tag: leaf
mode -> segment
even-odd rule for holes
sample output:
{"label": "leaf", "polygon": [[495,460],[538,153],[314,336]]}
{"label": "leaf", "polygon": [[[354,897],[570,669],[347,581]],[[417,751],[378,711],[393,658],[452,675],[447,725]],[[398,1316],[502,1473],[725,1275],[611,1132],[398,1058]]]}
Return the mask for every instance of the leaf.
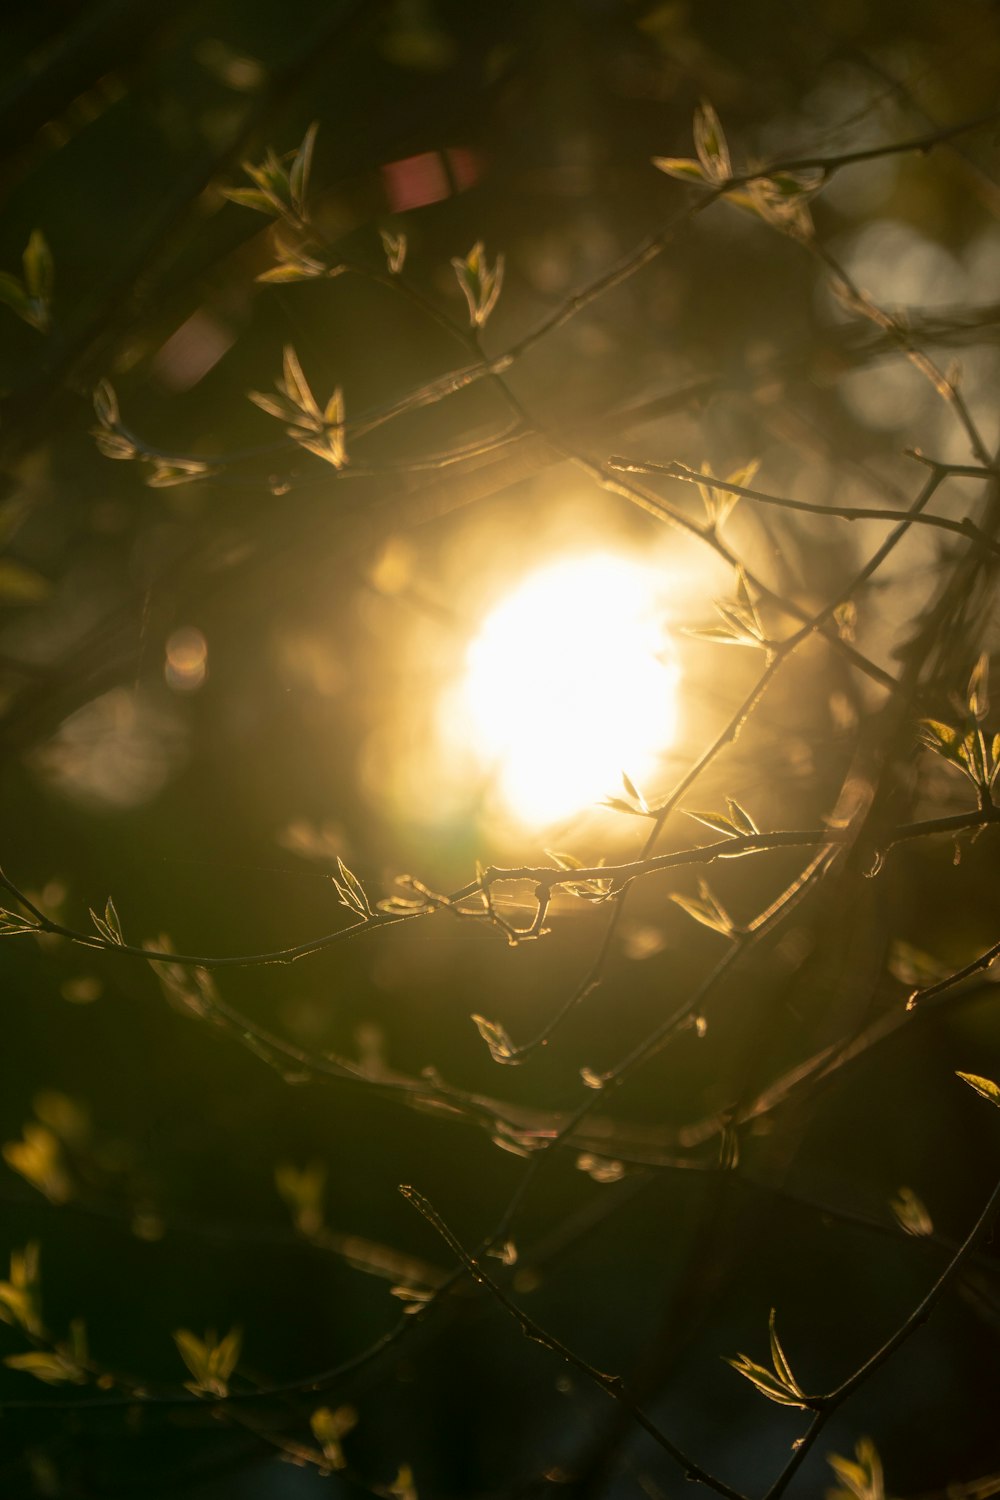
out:
{"label": "leaf", "polygon": [[705,172],[699,163],[692,159],[665,157],[652,157],[652,164],[659,170],[669,176],[684,181],[695,181],[701,183],[705,182]]}
{"label": "leaf", "polygon": [[373,917],[373,911],[363,887],[357,878],[338,857],[339,880],[334,877],[334,882],[341,903],[366,919]]}
{"label": "leaf", "polygon": [[390,1294],[405,1304],[403,1312],[414,1315],[434,1299],[435,1294],[433,1290],[405,1285],[397,1285],[390,1288]]}
{"label": "leaf", "polygon": [[929,1236],[933,1233],[933,1222],[926,1207],[916,1193],[908,1187],[899,1187],[896,1197],[889,1200],[889,1206],[903,1229],[909,1234],[919,1237]]}
{"label": "leaf", "polygon": [[732,820],[740,833],[748,836],[758,834],[760,830],[750,815],[734,798],[727,796],[726,800]]}
{"label": "leaf", "polygon": [[255,281],[260,284],[283,284],[312,279],[316,277],[317,273],[296,263],[282,263],[256,276]]}
{"label": "leaf", "polygon": [[648,816],[650,812],[649,807],[643,795],[636,787],[623,769],[621,775],[623,786],[627,794],[639,807],[642,813]]}
{"label": "leaf", "polygon": [[777,1375],[752,1361],[746,1355],[740,1354],[736,1358],[724,1357],[727,1363],[752,1383],[764,1396],[778,1404],[798,1408],[807,1409],[807,1403],[790,1390]]}
{"label": "leaf", "polygon": [[289,174],[289,182],[292,204],[300,215],[305,216],[305,201],[308,189],[315,141],[319,126],[318,122],[313,122],[308,128],[302,142],[295,155]]}
{"label": "leaf", "polygon": [[989,714],[989,655],[984,651],[979,657],[970,676],[967,689],[967,699],[969,710],[973,717],[981,722]]}
{"label": "leaf", "polygon": [[801,1395],[804,1394],[796,1381],[776,1331],[776,1310],[772,1308],[769,1317],[769,1333],[771,1356],[775,1371],[781,1380],[792,1390]]}
{"label": "leaf", "polygon": [[492,269],[486,262],[483,242],[478,240],[464,259],[454,257],[451,263],[468,304],[471,326],[478,328],[484,326],[498,298],[502,285],[504,270],[504,256],[499,253]]}
{"label": "leaf", "polygon": [[679,809],[683,814],[728,837],[738,836],[739,830],[730,818],[720,813],[700,811],[688,809]]}
{"label": "leaf", "polygon": [[319,419],[321,413],[306,379],[296,352],[291,344],[284,346],[283,357],[283,389],[288,398],[302,411]]}
{"label": "leaf", "polygon": [[718,116],[711,104],[703,100],[696,109],[693,124],[693,135],[696,154],[707,179],[715,183],[723,183],[732,176],[732,166],[726,138]]}
{"label": "leaf", "polygon": [[116,946],[124,946],[125,942],[117,912],[111,897],[107,901],[103,917],[98,916],[93,909],[89,909],[89,915],[96,930],[105,941]]}
{"label": "leaf", "polygon": [[173,487],[193,482],[205,477],[212,472],[208,465],[194,460],[176,460],[165,461],[157,459],[153,461],[153,472],[144,480],[147,486],[153,488]]}
{"label": "leaf", "polygon": [[743,646],[758,648],[761,644],[760,640],[755,639],[745,632],[721,627],[684,627],[683,633],[693,638],[720,644]]}
{"label": "leaf", "polygon": [[828,1455],[828,1462],[840,1481],[848,1488],[828,1493],[828,1500],[876,1500],[885,1500],[883,1469],[877,1450],[870,1438],[862,1437],[855,1446],[856,1462],[834,1454]]}
{"label": "leaf", "polygon": [[310,1426],[314,1437],[321,1447],[324,1459],[332,1469],[337,1470],[347,1467],[340,1440],[357,1424],[357,1414],[354,1408],[345,1405],[334,1410],[325,1406],[317,1408],[310,1416]]}
{"label": "leaf", "polygon": [[398,274],[402,270],[406,257],[408,241],[405,233],[396,234],[381,228],[379,232],[386,259],[388,269],[391,274]]}
{"label": "leaf", "polygon": [[5,1142],[2,1148],[2,1155],[8,1166],[55,1204],[65,1203],[73,1196],[73,1185],[65,1166],[61,1145],[55,1133],[41,1124],[30,1121],[25,1123],[22,1130],[23,1139]]}
{"label": "leaf", "polygon": [[242,1338],[239,1328],[234,1328],[220,1341],[213,1332],[207,1333],[203,1341],[187,1329],[176,1330],[173,1335],[178,1351],[194,1379],[187,1383],[187,1388],[197,1394],[224,1396],[228,1394],[228,1381],[236,1366],[240,1353]]}
{"label": "leaf", "polygon": [[209,1375],[209,1353],[207,1345],[189,1330],[179,1329],[174,1332],[173,1337],[183,1360],[190,1372],[201,1385],[205,1382]]}
{"label": "leaf", "polygon": [[735,925],[729,915],[714,896],[704,879],[700,879],[698,883],[700,900],[673,893],[670,898],[696,921],[726,936],[733,936],[736,930]]}
{"label": "leaf", "polygon": [[222,188],[221,193],[223,198],[236,204],[273,216],[279,210],[279,206],[271,195],[257,188]]}
{"label": "leaf", "polygon": [[990,1079],[977,1075],[960,1071],[955,1074],[985,1098],[995,1105],[1000,1109],[1000,1085]]}
{"label": "leaf", "polygon": [[767,1398],[779,1404],[807,1409],[810,1402],[796,1380],[776,1331],[776,1313],[772,1308],[769,1317],[769,1338],[773,1372],[758,1364],[742,1353],[735,1358],[725,1358],[727,1362],[754,1385]]}
{"label": "leaf", "polygon": [[516,1051],[515,1045],[503,1026],[474,1013],[470,1018],[485,1042],[494,1061],[501,1064],[509,1064],[517,1060],[514,1055]]}
{"label": "leaf", "polygon": [[47,1352],[38,1350],[4,1357],[4,1364],[9,1368],[30,1374],[47,1384],[60,1384],[68,1382],[83,1383],[87,1378],[85,1373],[67,1356],[58,1352]]}
{"label": "leaf", "polygon": [[0,908],[0,936],[12,935],[40,931],[40,925],[36,920],[20,913]]}
{"label": "leaf", "polygon": [[858,614],[856,603],[852,600],[845,600],[835,607],[833,617],[840,637],[844,642],[852,643],[855,639]]}
{"label": "leaf", "polygon": [[52,255],[45,237],[41,230],[35,229],[30,236],[22,257],[25,285],[29,295],[47,307],[51,300],[54,282],[54,264]]}
{"label": "leaf", "polygon": [[116,428],[120,420],[120,414],[118,401],[114,388],[108,380],[102,378],[96,386],[93,393],[93,403],[96,415],[102,426],[112,429]]}
{"label": "leaf", "polygon": [[296,1230],[306,1237],[314,1236],[322,1229],[324,1220],[323,1204],[326,1178],[326,1169],[323,1161],[315,1160],[300,1168],[290,1163],[280,1163],[275,1170],[275,1182],[277,1190],[291,1210]]}
{"label": "leaf", "polygon": [[616,811],[642,817],[655,815],[649,810],[644,811],[639,807],[635,806],[621,798],[609,797],[600,801],[597,805],[604,806]]}
{"label": "leaf", "polygon": [[955,747],[958,741],[958,731],[952,727],[938,720],[930,718],[925,718],[920,721],[920,734],[922,741],[926,747],[951,758]]}

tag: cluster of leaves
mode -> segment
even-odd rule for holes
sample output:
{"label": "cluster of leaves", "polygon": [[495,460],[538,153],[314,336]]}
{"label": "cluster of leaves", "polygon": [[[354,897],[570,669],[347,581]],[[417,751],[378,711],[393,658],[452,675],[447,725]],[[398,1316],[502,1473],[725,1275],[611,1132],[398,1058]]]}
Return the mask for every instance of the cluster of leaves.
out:
{"label": "cluster of leaves", "polygon": [[499,253],[492,267],[487,263],[483,242],[476,242],[465,258],[454,257],[451,262],[468,305],[471,326],[476,329],[484,327],[500,295],[504,271],[504,255]]}
{"label": "cluster of leaves", "polygon": [[[594,903],[602,903],[608,901],[615,893],[611,878],[589,877],[578,881],[565,881],[560,883],[560,889],[573,896]],[[547,856],[559,869],[570,871],[589,868],[583,861],[568,852],[546,849]],[[603,856],[597,863],[597,867],[604,863]]]}
{"label": "cluster of leaves", "polygon": [[41,230],[35,229],[30,236],[22,256],[23,277],[0,271],[0,302],[6,305],[24,321],[39,332],[47,332],[51,325],[52,303],[54,283],[54,261],[47,241]]}
{"label": "cluster of leaves", "polygon": [[51,1203],[61,1204],[73,1197],[73,1183],[63,1157],[62,1145],[56,1133],[44,1123],[29,1121],[22,1126],[23,1139],[5,1142],[2,1149],[5,1163],[46,1197]]}
{"label": "cluster of leaves", "polygon": [[812,238],[813,227],[809,201],[823,186],[826,179],[825,169],[789,170],[768,170],[752,165],[743,173],[735,174],[728,142],[717,113],[709,103],[703,101],[695,111],[693,125],[694,158],[653,157],[653,164],[667,175],[685,182],[698,184],[724,196],[726,201],[757,216],[772,227],[803,239]]}
{"label": "cluster of leaves", "polygon": [[713,812],[684,809],[685,814],[708,827],[729,837],[751,837],[760,833],[760,829],[752,817],[735,798],[726,796],[728,814]]}
{"label": "cluster of leaves", "polygon": [[870,1438],[862,1437],[855,1445],[855,1458],[851,1460],[834,1454],[828,1455],[828,1461],[844,1488],[827,1491],[827,1500],[886,1500],[882,1464],[875,1445]]}
{"label": "cluster of leaves", "polygon": [[966,692],[963,721],[953,726],[932,717],[921,721],[920,738],[923,745],[956,769],[976,788],[981,799],[991,797],[1000,769],[1000,733],[993,733],[988,742],[981,725],[989,713],[988,658],[984,652],[979,658],[971,674]]}
{"label": "cluster of leaves", "polygon": [[304,375],[294,348],[290,344],[284,348],[282,377],[276,382],[277,396],[256,392],[249,392],[250,400],[265,412],[286,424],[285,431],[299,445],[340,469],[347,461],[345,434],[344,401],[342,388],[338,386],[321,410]]}
{"label": "cluster of leaves", "polygon": [[756,606],[752,598],[744,569],[740,566],[736,571],[736,590],[734,599],[713,601],[714,607],[724,622],[722,626],[690,627],[684,632],[692,637],[720,644],[768,649],[769,643]]}
{"label": "cluster of leaves", "polygon": [[[714,531],[718,530],[726,521],[740,499],[740,495],[735,490],[718,488],[709,482],[714,478],[710,465],[703,460],[700,470],[706,479],[698,485],[709,526]],[[735,470],[726,477],[725,484],[745,488],[750,486],[760,466],[759,460],[755,459]]]}
{"label": "cluster of leaves", "polygon": [[297,151],[279,157],[270,147],[259,164],[243,162],[243,170],[253,183],[252,188],[223,188],[223,196],[233,202],[277,219],[285,219],[300,227],[308,222],[307,197],[318,122],[310,125]]}
{"label": "cluster of leaves", "polygon": [[213,1331],[208,1331],[202,1340],[187,1329],[178,1329],[173,1336],[179,1352],[193,1379],[185,1383],[185,1388],[198,1395],[221,1397],[228,1395],[230,1379],[238,1363],[242,1342],[240,1329],[234,1328],[220,1340]]}
{"label": "cluster of leaves", "polygon": [[812,1403],[795,1378],[776,1331],[774,1308],[769,1317],[770,1350],[773,1368],[769,1370],[741,1353],[734,1358],[726,1357],[726,1362],[752,1383],[764,1396],[780,1405],[808,1409]]}
{"label": "cluster of leaves", "polygon": [[353,873],[347,868],[342,859],[337,858],[339,877],[331,877],[341,904],[364,920],[370,920],[375,914],[361,883]]}
{"label": "cluster of leaves", "polygon": [[296,1230],[306,1238],[314,1237],[324,1226],[324,1199],[326,1180],[326,1169],[321,1161],[315,1160],[300,1168],[291,1163],[280,1163],[275,1171],[275,1183],[278,1191],[290,1210]]}
{"label": "cluster of leaves", "polygon": [[11,1251],[9,1280],[0,1283],[0,1320],[20,1329],[37,1347],[22,1353],[5,1356],[4,1363],[7,1367],[33,1376],[47,1384],[83,1383],[89,1378],[86,1327],[81,1319],[73,1319],[66,1341],[53,1341],[46,1332],[41,1313],[40,1282],[40,1254],[37,1242],[31,1242],[22,1249]]}
{"label": "cluster of leaves", "polygon": [[199,459],[172,455],[168,457],[145,448],[123,424],[116,392],[108,380],[101,380],[94,391],[93,400],[98,425],[91,431],[99,451],[106,457],[119,461],[140,461],[149,464],[151,471],[145,481],[150,488],[167,488],[189,483],[209,476],[213,471],[212,466]]}
{"label": "cluster of leaves", "polygon": [[89,912],[93,925],[100,936],[109,944],[116,946],[125,946],[125,940],[118,915],[112,898],[109,895],[103,915],[99,915],[91,908]]}
{"label": "cluster of leaves", "polygon": [[341,1444],[344,1437],[356,1426],[358,1418],[355,1409],[347,1405],[334,1409],[324,1406],[315,1409],[310,1416],[311,1431],[320,1448],[326,1469],[339,1471],[346,1467],[346,1461]]}
{"label": "cluster of leaves", "polygon": [[671,899],[698,923],[730,938],[736,937],[741,930],[712,891],[704,878],[698,878],[698,897],[694,898],[678,893],[672,893]]}

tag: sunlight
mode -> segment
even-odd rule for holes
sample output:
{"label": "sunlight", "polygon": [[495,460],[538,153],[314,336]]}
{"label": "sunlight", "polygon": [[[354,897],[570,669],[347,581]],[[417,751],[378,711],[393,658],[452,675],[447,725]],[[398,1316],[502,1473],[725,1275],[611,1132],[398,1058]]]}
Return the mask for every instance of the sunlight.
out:
{"label": "sunlight", "polygon": [[616,554],[598,554],[567,559],[532,574],[490,613],[467,653],[465,674],[457,704],[472,753],[492,778],[507,811],[524,823],[539,826],[563,819],[609,796],[622,796],[622,771],[641,789],[676,732],[678,670],[665,635],[662,576],[651,568]]}

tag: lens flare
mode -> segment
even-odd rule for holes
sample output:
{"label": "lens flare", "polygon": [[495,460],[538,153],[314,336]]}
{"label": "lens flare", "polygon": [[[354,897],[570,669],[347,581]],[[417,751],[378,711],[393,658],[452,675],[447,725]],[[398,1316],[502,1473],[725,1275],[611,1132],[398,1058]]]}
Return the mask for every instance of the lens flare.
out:
{"label": "lens flare", "polygon": [[507,811],[523,823],[540,827],[563,819],[611,795],[622,795],[622,771],[640,787],[676,734],[678,670],[665,635],[662,574],[621,556],[601,554],[567,559],[531,575],[491,613],[467,651],[464,680],[448,714],[480,764],[488,772]]}

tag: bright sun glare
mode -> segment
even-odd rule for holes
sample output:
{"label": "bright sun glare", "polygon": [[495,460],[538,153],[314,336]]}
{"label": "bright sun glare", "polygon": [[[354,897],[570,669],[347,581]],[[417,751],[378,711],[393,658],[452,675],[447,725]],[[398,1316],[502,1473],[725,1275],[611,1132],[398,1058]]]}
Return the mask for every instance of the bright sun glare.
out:
{"label": "bright sun glare", "polygon": [[662,574],[621,556],[599,554],[563,560],[531,575],[496,607],[469,648],[459,701],[464,729],[476,758],[492,775],[505,808],[523,823],[539,826],[561,820],[610,795],[622,795],[622,771],[640,788],[676,732],[678,670],[665,635]]}

